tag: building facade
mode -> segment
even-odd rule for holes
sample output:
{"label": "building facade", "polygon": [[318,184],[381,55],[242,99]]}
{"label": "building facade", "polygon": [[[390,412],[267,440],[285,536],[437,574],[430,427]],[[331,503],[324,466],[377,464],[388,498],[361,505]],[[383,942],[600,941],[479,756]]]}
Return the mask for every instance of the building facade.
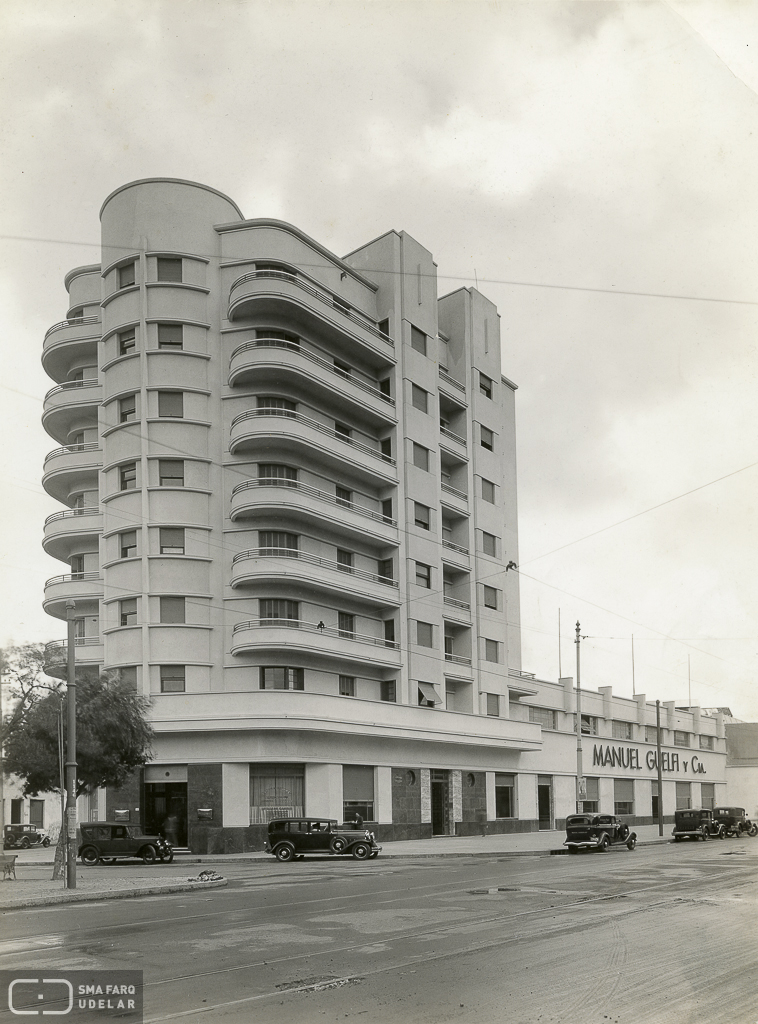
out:
{"label": "building facade", "polygon": [[[152,699],[156,758],[128,788],[107,795],[106,813],[157,828],[170,812],[180,821],[180,842],[198,852],[260,848],[271,816],[307,814],[348,819],[359,813],[385,839],[485,830],[551,827],[571,810],[573,719],[563,684],[541,684],[521,672],[518,582],[507,565],[518,562],[514,385],[502,376],[498,310],[474,288],[438,297],[433,255],[404,232],[390,231],[341,259],[284,221],[245,218],[234,202],[209,187],[167,178],[132,182],[111,194],[102,206],[102,261],[67,274],[68,315],[44,337],[43,366],[56,384],[44,399],[43,425],[59,445],[45,459],[43,486],[66,507],[45,521],[44,548],[67,567],[45,585],[45,609],[64,620],[67,601],[75,601],[77,671],[114,671]],[[65,640],[48,649],[52,672],[65,663]],[[686,729],[715,737],[714,759],[724,738],[692,719]],[[633,728],[640,732],[650,714],[636,706]],[[552,731],[538,701],[556,714]],[[603,782],[599,804],[610,800]]]}

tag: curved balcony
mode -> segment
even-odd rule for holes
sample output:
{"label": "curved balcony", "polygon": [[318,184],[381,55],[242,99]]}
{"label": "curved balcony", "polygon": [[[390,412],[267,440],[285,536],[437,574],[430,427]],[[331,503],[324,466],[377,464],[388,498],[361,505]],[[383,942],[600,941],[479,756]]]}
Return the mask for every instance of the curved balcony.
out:
{"label": "curved balcony", "polygon": [[50,327],[46,333],[43,344],[42,363],[47,374],[56,381],[63,381],[74,363],[80,363],[82,359],[91,359],[94,365],[97,361],[97,345],[101,337],[101,322],[99,317],[92,316],[67,319]]}
{"label": "curved balcony", "polygon": [[393,341],[379,328],[378,322],[366,313],[351,305],[299,271],[264,269],[248,273],[234,281],[230,287],[228,319],[232,321],[262,315],[280,315],[291,323],[299,323],[313,331],[343,342],[346,334],[352,339],[361,343],[368,352],[379,358],[378,365],[394,363]]}
{"label": "curved balcony", "polygon": [[[103,662],[103,643],[100,637],[76,637],[75,642],[75,662],[77,673],[79,669],[91,669],[94,673]],[[67,670],[67,656],[68,646],[66,640],[56,640],[46,644],[44,652],[44,671],[55,678],[66,678]]]}
{"label": "curved balcony", "polygon": [[54,513],[45,520],[44,529],[43,547],[48,554],[63,561],[67,561],[71,553],[72,543],[83,538],[100,536],[103,529],[103,517],[100,507],[93,506],[66,510]]}
{"label": "curved balcony", "polygon": [[338,523],[343,533],[365,540],[367,536],[379,541],[384,545],[398,545],[397,522],[357,503],[338,498],[334,494],[298,481],[285,480],[280,478],[258,478],[240,482],[233,488],[230,518],[234,521],[273,510],[286,513],[293,518],[310,522],[315,521],[333,526]]}
{"label": "curved balcony", "polygon": [[344,663],[363,664],[399,668],[401,662],[398,642],[357,633],[349,633],[334,626],[312,623],[301,620],[263,619],[258,618],[237,623],[233,629],[231,651],[233,655],[276,651],[290,656]]}
{"label": "curved balcony", "polygon": [[244,412],[233,419],[231,424],[230,451],[233,454],[241,450],[263,449],[268,456],[275,449],[279,451],[292,450],[297,451],[309,458],[317,451],[322,462],[341,472],[347,464],[352,472],[384,483],[396,481],[395,460],[382,454],[378,446],[371,447],[339,433],[334,428],[301,413],[284,410],[257,409]]}
{"label": "curved balcony", "polygon": [[98,602],[103,595],[103,582],[99,572],[78,572],[52,577],[45,582],[45,596],[43,607],[48,614],[62,619],[66,619],[66,600],[77,600],[77,605],[84,614],[96,614]]}
{"label": "curved balcony", "polygon": [[70,493],[88,486],[91,490],[97,487],[97,474],[102,465],[102,451],[98,442],[87,442],[81,444],[66,446],[55,449],[46,455],[42,483],[48,494],[60,501],[64,502]]}
{"label": "curved balcony", "polygon": [[277,339],[256,338],[241,345],[232,352],[230,363],[229,386],[271,383],[294,377],[302,381],[309,392],[318,393],[320,401],[352,405],[355,415],[367,416],[381,424],[393,424],[397,421],[394,413],[395,401],[380,390],[376,381],[357,370],[342,370],[331,361],[293,342]]}
{"label": "curved balcony", "polygon": [[[260,582],[276,581],[296,584],[298,587],[354,597],[367,603],[383,607],[398,607],[400,602],[397,581],[297,549],[271,548],[257,548],[239,552],[233,557],[231,586],[235,588]],[[318,575],[312,572],[313,565],[319,568]]]}
{"label": "curved balcony", "polygon": [[102,401],[103,395],[102,384],[96,379],[68,381],[56,386],[48,392],[44,399],[42,420],[45,430],[52,436],[61,439],[67,437],[73,426],[82,423],[84,419],[91,420],[93,425],[97,423],[97,410]]}

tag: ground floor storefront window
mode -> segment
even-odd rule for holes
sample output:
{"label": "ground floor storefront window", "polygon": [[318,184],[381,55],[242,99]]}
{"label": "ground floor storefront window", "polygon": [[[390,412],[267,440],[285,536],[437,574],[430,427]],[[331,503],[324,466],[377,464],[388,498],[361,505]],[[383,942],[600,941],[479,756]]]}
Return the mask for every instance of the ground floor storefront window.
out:
{"label": "ground floor storefront window", "polygon": [[711,783],[703,783],[701,786],[701,807],[708,809],[713,809],[715,802],[715,785]]}
{"label": "ground floor storefront window", "polygon": [[374,806],[374,766],[356,765],[343,765],[343,820],[346,822],[355,820],[358,815],[365,821],[375,821]]}
{"label": "ground floor storefront window", "polygon": [[691,808],[691,784],[688,782],[676,782],[676,809],[687,809]]}
{"label": "ground floor storefront window", "polygon": [[496,773],[495,778],[495,812],[496,818],[512,818],[516,816],[515,803],[515,776],[511,774]]}
{"label": "ground floor storefront window", "polygon": [[632,815],[634,812],[634,781],[631,779],[614,779],[614,813],[617,815]]}
{"label": "ground floor storefront window", "polygon": [[304,815],[304,766],[300,764],[250,764],[250,824],[266,823],[276,818],[297,817]]}
{"label": "ground floor storefront window", "polygon": [[599,809],[599,779],[595,777],[585,777],[584,781],[586,789],[586,797],[580,801],[580,811],[584,813],[598,813]]}

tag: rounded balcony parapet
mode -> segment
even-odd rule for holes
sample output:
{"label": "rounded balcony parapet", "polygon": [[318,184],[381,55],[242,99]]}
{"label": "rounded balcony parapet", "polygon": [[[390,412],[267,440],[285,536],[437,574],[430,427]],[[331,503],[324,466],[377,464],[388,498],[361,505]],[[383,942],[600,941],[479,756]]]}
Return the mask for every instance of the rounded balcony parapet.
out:
{"label": "rounded balcony parapet", "polygon": [[100,386],[100,381],[96,379],[83,379],[85,380],[67,381],[57,385],[47,392],[43,401],[46,402],[52,397],[61,393],[71,391],[76,393],[82,389],[95,388]]}
{"label": "rounded balcony parapet", "polygon": [[86,442],[78,444],[64,446],[54,449],[45,456],[45,463],[51,460],[62,456],[78,454],[90,452],[98,452],[101,450],[99,442]]}
{"label": "rounded balcony parapet", "polygon": [[70,327],[87,326],[100,323],[100,318],[96,316],[88,317],[75,317],[64,320],[53,325],[46,332],[44,338],[45,341],[53,334]]}
{"label": "rounded balcony parapet", "polygon": [[386,649],[399,650],[399,643],[379,637],[358,633],[332,626],[328,626],[323,623],[312,623],[304,620],[292,619],[257,618],[236,623],[233,628],[233,634],[253,629],[287,628],[306,633],[335,638]]}
{"label": "rounded balcony parapet", "polygon": [[379,447],[371,447],[362,443],[326,424],[299,412],[281,409],[263,409],[248,410],[235,416],[231,423],[231,429],[243,422],[264,417],[294,420],[305,426],[353,448],[392,467],[396,466],[396,460],[389,456],[384,454]]}
{"label": "rounded balcony parapet", "polygon": [[398,589],[398,580],[376,574],[304,551],[298,549],[276,548],[256,548],[242,551],[235,554],[232,560],[233,565],[241,560],[260,558],[283,558],[294,559],[312,565],[353,576],[358,579]]}
{"label": "rounded balcony parapet", "polygon": [[44,523],[45,527],[54,522],[59,520],[77,517],[101,515],[101,509],[96,506],[85,506],[80,508],[63,510],[63,511],[56,512],[47,517]]}
{"label": "rounded balcony parapet", "polygon": [[234,486],[231,492],[233,496],[248,490],[264,487],[279,487],[298,490],[309,497],[314,497],[329,504],[349,511],[390,527],[397,527],[397,520],[347,499],[337,497],[336,495],[296,480],[290,480],[283,478],[274,478],[260,477],[240,482]]}

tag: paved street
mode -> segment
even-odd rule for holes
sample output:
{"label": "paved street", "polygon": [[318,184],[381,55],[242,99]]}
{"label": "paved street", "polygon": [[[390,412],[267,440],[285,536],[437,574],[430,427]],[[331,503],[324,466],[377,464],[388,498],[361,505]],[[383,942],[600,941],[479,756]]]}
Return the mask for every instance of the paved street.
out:
{"label": "paved street", "polygon": [[[758,841],[744,839],[724,842],[667,844],[572,857],[449,857],[361,862],[345,859],[307,860],[293,864],[229,862],[222,868],[230,886],[212,891],[10,911],[3,914],[2,968],[136,967],[145,971],[145,1021],[269,1022],[371,1020],[389,1024],[596,1022],[754,1022],[758,1016],[758,927]],[[123,865],[89,870],[116,871],[138,882],[141,873],[157,869]]]}

